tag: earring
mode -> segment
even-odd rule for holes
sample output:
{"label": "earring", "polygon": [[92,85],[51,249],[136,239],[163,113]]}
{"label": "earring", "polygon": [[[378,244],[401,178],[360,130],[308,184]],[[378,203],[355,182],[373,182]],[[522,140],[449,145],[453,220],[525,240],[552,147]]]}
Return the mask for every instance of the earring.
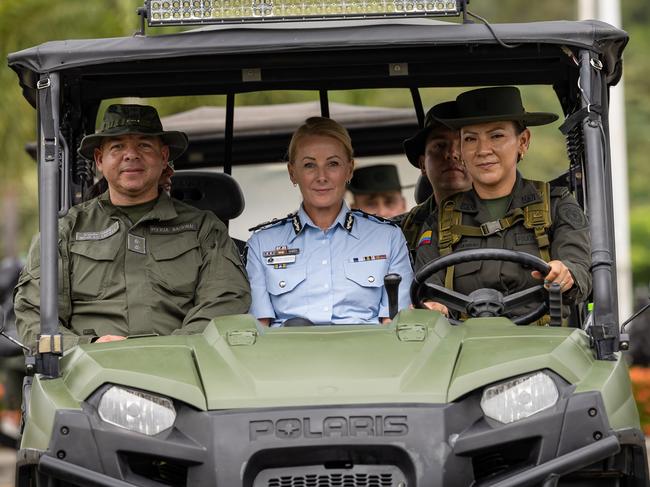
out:
{"label": "earring", "polygon": [[293,187],[297,187],[297,183],[294,182],[293,185]]}

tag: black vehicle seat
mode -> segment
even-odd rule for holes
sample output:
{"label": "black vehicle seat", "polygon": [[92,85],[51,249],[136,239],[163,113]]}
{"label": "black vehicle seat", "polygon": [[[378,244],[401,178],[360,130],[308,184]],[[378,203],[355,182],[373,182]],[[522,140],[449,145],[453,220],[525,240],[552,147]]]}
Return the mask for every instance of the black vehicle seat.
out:
{"label": "black vehicle seat", "polygon": [[420,174],[416,183],[414,191],[414,197],[417,204],[423,203],[433,192],[431,184],[426,176]]}
{"label": "black vehicle seat", "polygon": [[[244,211],[245,203],[243,193],[239,185],[233,177],[221,172],[209,170],[176,170],[172,178],[172,185],[171,196],[199,209],[212,211],[227,226],[229,221],[239,216]],[[246,243],[238,239],[233,239],[242,255]]]}

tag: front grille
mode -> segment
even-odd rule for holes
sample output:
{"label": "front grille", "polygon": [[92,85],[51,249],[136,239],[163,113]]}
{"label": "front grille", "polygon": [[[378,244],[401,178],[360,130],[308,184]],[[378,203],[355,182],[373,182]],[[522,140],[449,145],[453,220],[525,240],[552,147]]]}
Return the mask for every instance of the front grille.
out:
{"label": "front grille", "polygon": [[265,470],[260,473],[255,480],[254,487],[406,487],[406,482],[403,473],[395,466],[379,466],[357,465],[343,471],[339,469],[333,471],[322,466],[300,467],[291,467]]}

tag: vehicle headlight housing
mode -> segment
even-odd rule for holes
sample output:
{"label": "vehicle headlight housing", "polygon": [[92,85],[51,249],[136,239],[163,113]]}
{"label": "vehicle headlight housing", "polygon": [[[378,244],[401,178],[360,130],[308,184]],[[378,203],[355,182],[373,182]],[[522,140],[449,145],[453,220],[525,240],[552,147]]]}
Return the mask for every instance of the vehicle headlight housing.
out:
{"label": "vehicle headlight housing", "polygon": [[103,421],[128,430],[152,436],[157,434],[171,427],[176,419],[176,412],[172,402],[167,398],[136,390],[115,386],[111,386],[102,396],[99,402],[98,409],[99,416]]}
{"label": "vehicle headlight housing", "polygon": [[559,396],[558,389],[552,378],[543,371],[512,379],[484,389],[480,405],[485,416],[503,423],[510,423],[524,419],[553,406],[557,403]]}

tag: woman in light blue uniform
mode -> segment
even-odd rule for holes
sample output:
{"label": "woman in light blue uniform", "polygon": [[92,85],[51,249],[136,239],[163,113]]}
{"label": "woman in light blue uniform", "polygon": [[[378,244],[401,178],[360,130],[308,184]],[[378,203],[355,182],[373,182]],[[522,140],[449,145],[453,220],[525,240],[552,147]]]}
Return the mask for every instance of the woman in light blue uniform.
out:
{"label": "woman in light blue uniform", "polygon": [[351,141],[347,130],[330,118],[312,117],[296,130],[290,143],[288,169],[291,182],[300,188],[303,201],[298,211],[288,217],[256,226],[247,247],[247,266],[252,292],[251,313],[265,325],[282,323],[291,318],[306,318],[316,324],[369,324],[389,321],[388,299],[383,283],[385,274],[396,273],[403,277],[399,289],[399,310],[410,306],[409,289],[413,275],[405,239],[400,229],[390,222],[349,208],[344,200],[346,184],[352,176],[354,165]]}

